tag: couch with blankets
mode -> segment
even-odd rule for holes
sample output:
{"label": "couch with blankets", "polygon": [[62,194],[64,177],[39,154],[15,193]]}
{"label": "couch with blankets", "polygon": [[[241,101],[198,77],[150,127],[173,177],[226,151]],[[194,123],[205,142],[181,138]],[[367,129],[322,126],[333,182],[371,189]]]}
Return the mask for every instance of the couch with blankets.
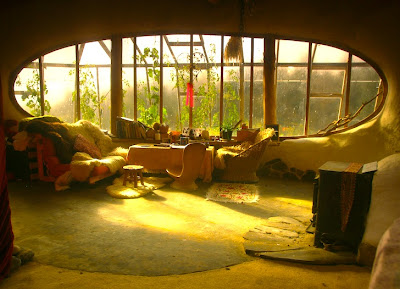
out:
{"label": "couch with blankets", "polygon": [[81,120],[75,123],[67,123],[62,121],[56,117],[50,116],[27,118],[20,121],[19,126],[19,131],[14,137],[13,145],[15,150],[23,151],[29,146],[34,146],[37,150],[38,170],[40,179],[46,181],[54,181],[57,190],[62,190],[68,188],[70,183],[74,181],[93,183],[97,181],[121,171],[126,162],[126,158],[127,150],[120,148],[114,146],[111,138],[97,126],[86,120]]}

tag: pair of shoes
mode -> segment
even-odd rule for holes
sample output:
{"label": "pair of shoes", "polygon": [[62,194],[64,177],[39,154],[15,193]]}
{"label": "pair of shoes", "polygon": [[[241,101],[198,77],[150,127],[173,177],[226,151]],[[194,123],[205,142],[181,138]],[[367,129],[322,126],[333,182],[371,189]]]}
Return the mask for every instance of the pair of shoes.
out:
{"label": "pair of shoes", "polygon": [[23,265],[27,263],[28,262],[32,261],[34,255],[33,251],[24,249],[20,249],[15,255],[12,256],[17,258],[21,261],[21,265]]}

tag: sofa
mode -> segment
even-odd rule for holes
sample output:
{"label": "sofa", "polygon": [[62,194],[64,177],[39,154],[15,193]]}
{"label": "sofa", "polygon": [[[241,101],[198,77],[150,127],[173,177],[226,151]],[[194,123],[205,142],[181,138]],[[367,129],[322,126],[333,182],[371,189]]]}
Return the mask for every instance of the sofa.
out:
{"label": "sofa", "polygon": [[46,181],[51,181],[55,183],[56,190],[62,190],[68,188],[73,181],[95,183],[97,181],[121,171],[126,162],[127,149],[115,147],[110,137],[97,126],[86,120],[81,120],[75,123],[66,123],[55,117],[51,116],[39,117],[27,118],[20,121],[19,126],[19,131],[14,137],[13,145],[15,150],[23,151],[29,146],[35,146],[37,151],[38,167],[39,179]]}

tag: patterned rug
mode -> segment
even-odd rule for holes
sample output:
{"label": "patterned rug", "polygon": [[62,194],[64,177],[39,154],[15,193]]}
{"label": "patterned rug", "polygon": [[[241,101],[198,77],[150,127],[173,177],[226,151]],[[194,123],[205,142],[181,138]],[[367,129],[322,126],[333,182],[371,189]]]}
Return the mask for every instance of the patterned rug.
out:
{"label": "patterned rug", "polygon": [[214,183],[209,189],[206,195],[206,199],[221,202],[244,203],[248,203],[257,202],[259,196],[257,186],[253,184],[224,183]]}
{"label": "patterned rug", "polygon": [[106,188],[108,194],[112,197],[122,199],[127,199],[138,198],[143,196],[155,190],[160,188],[173,181],[170,177],[143,177],[145,187],[143,187],[139,181],[136,188],[134,188],[134,184],[127,182],[125,187],[123,184],[124,175],[120,177],[115,179],[112,185]]}

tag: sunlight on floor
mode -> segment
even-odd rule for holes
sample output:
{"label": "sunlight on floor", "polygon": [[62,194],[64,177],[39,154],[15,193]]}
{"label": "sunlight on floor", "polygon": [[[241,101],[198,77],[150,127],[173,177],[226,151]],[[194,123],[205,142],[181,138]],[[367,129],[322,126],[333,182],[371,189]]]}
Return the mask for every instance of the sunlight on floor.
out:
{"label": "sunlight on floor", "polygon": [[297,206],[303,207],[306,208],[312,208],[312,201],[310,201],[298,199],[290,198],[276,197],[272,199],[283,202]]}
{"label": "sunlight on floor", "polygon": [[[185,193],[174,193],[157,190],[156,193],[158,197],[166,198],[163,202],[156,202],[143,198],[124,200],[122,204],[108,204],[98,209],[98,214],[102,219],[120,226],[153,229],[164,231],[171,233],[190,235],[199,238],[209,238],[208,235],[214,232],[223,233],[225,238],[233,239],[237,238],[238,233],[245,232],[255,225],[260,224],[263,220],[258,217],[247,214],[231,208],[221,203],[206,200],[205,198]],[[245,204],[235,204],[240,208],[246,208]]]}

